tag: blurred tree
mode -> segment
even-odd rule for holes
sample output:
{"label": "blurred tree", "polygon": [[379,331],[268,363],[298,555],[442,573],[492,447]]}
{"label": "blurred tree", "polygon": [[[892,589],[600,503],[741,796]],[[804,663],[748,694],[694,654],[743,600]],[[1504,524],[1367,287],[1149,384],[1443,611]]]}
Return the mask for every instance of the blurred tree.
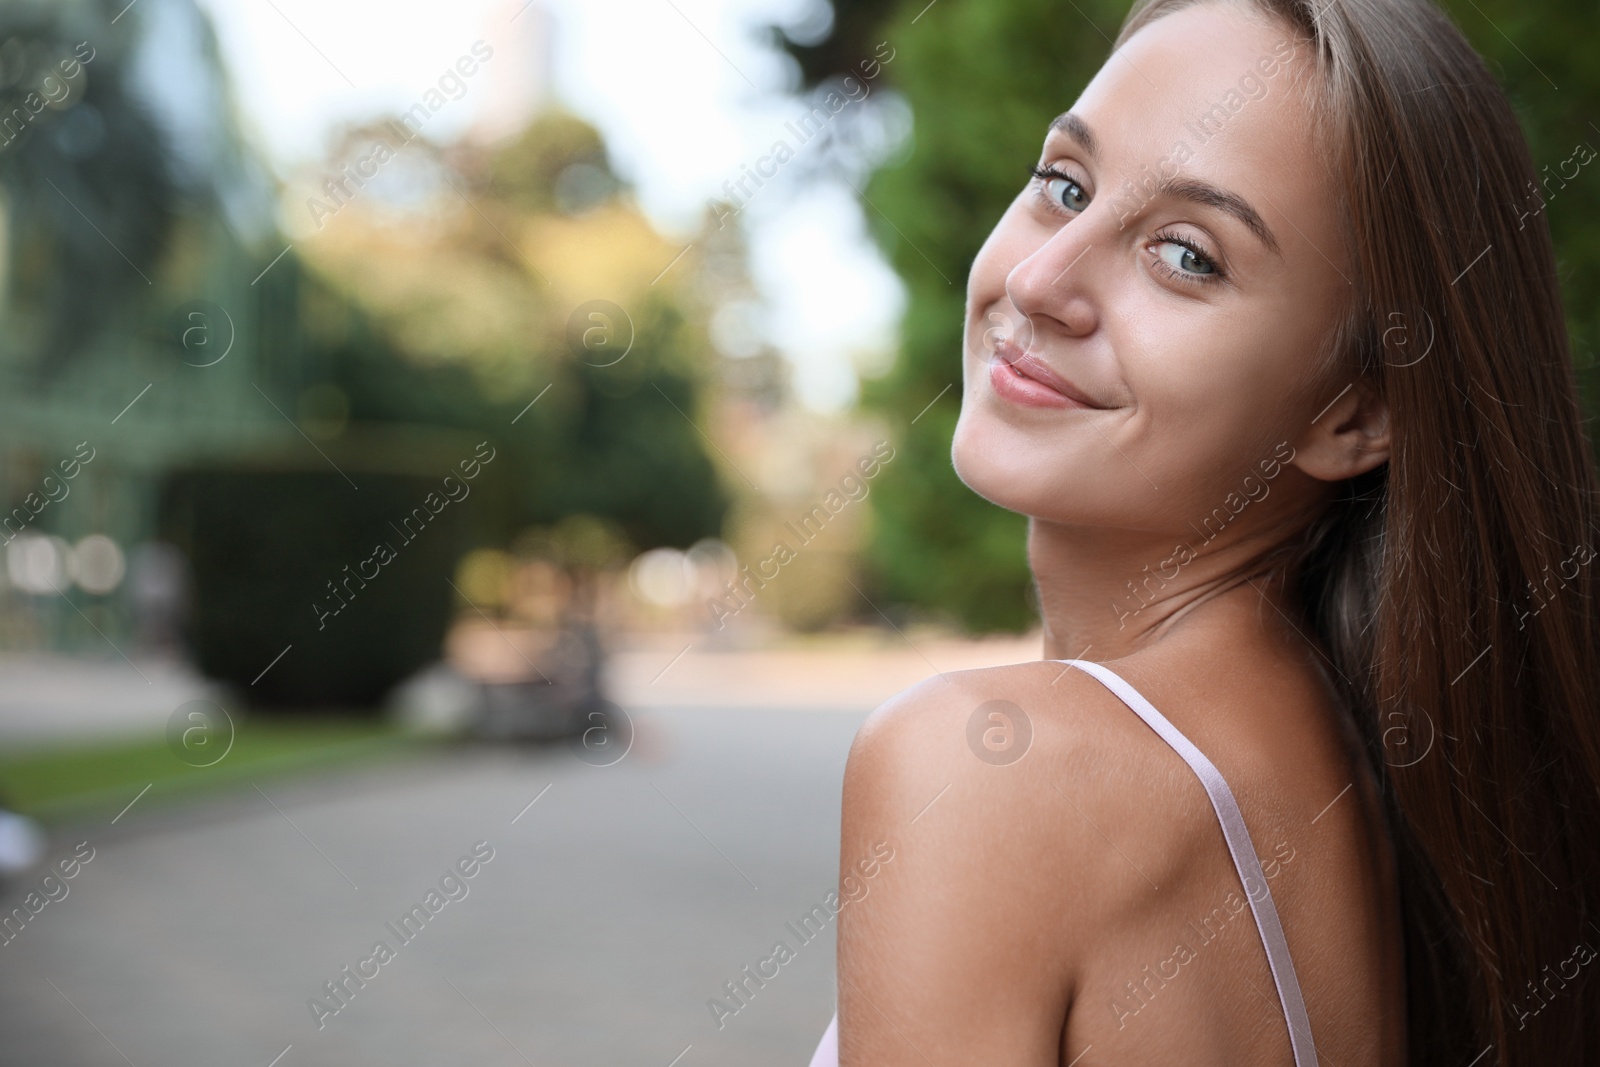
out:
{"label": "blurred tree", "polygon": [[[542,112],[522,134],[501,145],[459,144],[433,153],[437,201],[419,214],[389,218],[360,201],[331,221],[307,253],[327,306],[311,315],[327,338],[326,377],[350,397],[350,420],[425,422],[489,433],[508,456],[505,497],[486,537],[503,545],[519,530],[581,512],[613,520],[639,548],[687,544],[719,532],[727,501],[693,418],[709,375],[709,347],[698,307],[660,275],[680,251],[652,229],[610,170],[598,132],[573,116],[556,110]],[[431,152],[420,138],[406,152]],[[341,305],[359,309],[359,325]]]}
{"label": "blurred tree", "polygon": [[[960,408],[964,281],[978,248],[1027,180],[1050,118],[1067,109],[1104,61],[1129,4],[1112,0],[989,0],[981,4],[929,3],[925,0],[834,0],[834,27],[827,39],[797,43],[773,31],[799,64],[806,88],[847,73],[885,39],[897,50],[882,77],[909,100],[916,122],[909,156],[875,172],[864,191],[877,241],[909,290],[900,354],[887,376],[863,382],[863,405],[890,418],[904,465],[874,490],[875,532],[868,557],[876,581],[897,602],[951,615],[973,630],[1026,628],[1035,618],[1025,554],[1025,520],[990,505],[961,485],[949,462],[949,443]],[[1582,0],[1540,0],[1535,5],[1499,0],[1450,0],[1444,5],[1501,77],[1524,121],[1537,165],[1554,174],[1579,141],[1600,149],[1600,70],[1586,53],[1599,30],[1597,8]],[[1593,358],[1600,322],[1600,166],[1594,163],[1575,178],[1551,181],[1544,215],[1553,227],[1574,348],[1589,411],[1599,398]],[[1525,189],[1475,193],[1505,198],[1509,211],[1529,195]]]}
{"label": "blurred tree", "polygon": [[[172,480],[168,501],[201,578],[193,636],[202,667],[250,689],[257,700],[287,706],[374,705],[395,682],[435,657],[457,599],[445,578],[473,546],[506,546],[519,531],[583,515],[643,547],[687,544],[720,531],[726,499],[693,421],[706,348],[669,289],[617,294],[635,309],[608,302],[606,325],[626,336],[585,344],[554,305],[552,277],[573,264],[540,245],[542,216],[523,205],[557,203],[522,186],[479,187],[489,155],[464,150],[445,155],[420,144],[423,172],[436,167],[437,201],[391,213],[376,186],[341,209],[299,256],[274,269],[298,281],[291,319],[299,323],[300,370],[292,385],[297,422],[341,472],[274,465],[272,470],[195,468]],[[486,441],[494,454],[462,503],[450,504],[414,547],[393,529],[462,460],[471,458],[475,441]],[[344,580],[379,542],[395,547],[398,559],[351,596]],[[668,256],[623,270],[643,291]],[[560,167],[509,170],[523,180],[559,182]],[[566,123],[537,127],[511,147],[534,157],[526,142],[546,129],[571,134]],[[275,642],[291,651],[257,683]],[[326,620],[342,589],[351,603]],[[587,217],[613,228],[591,203]],[[644,245],[658,257],[663,245],[654,237]]]}
{"label": "blurred tree", "polygon": [[484,161],[484,175],[502,201],[524,212],[542,214],[581,212],[618,190],[620,183],[611,168],[601,134],[590,124],[557,106],[539,113],[522,135],[491,152]]}

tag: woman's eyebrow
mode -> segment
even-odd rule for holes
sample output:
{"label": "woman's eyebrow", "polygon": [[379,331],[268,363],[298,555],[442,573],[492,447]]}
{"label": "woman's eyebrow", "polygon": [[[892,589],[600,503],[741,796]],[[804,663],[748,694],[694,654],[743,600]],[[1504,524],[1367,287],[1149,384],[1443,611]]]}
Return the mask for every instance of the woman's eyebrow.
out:
{"label": "woman's eyebrow", "polygon": [[1097,143],[1094,136],[1084,121],[1070,110],[1056,117],[1050,124],[1050,131],[1061,131],[1078,143],[1089,156],[1095,156],[1097,149]]}
{"label": "woman's eyebrow", "polygon": [[1234,217],[1251,231],[1271,252],[1282,258],[1281,248],[1272,232],[1258,212],[1244,198],[1200,179],[1175,177],[1162,179],[1158,187],[1159,192],[1205,206],[1216,208]]}
{"label": "woman's eyebrow", "polygon": [[[1220,210],[1232,216],[1245,226],[1274,254],[1282,257],[1281,246],[1260,214],[1243,198],[1204,180],[1175,177],[1161,179],[1155,191],[1158,196],[1164,194]],[[1068,110],[1050,122],[1050,132],[1061,132],[1080,145],[1089,156],[1094,157],[1098,146],[1095,136],[1081,117]]]}

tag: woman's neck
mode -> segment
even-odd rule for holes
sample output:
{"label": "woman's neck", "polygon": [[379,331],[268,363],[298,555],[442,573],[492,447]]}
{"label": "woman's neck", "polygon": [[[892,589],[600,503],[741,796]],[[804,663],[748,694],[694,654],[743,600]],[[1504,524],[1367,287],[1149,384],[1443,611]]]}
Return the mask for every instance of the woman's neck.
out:
{"label": "woman's neck", "polygon": [[1283,543],[1284,531],[1225,531],[1209,541],[1198,535],[1176,540],[1171,534],[1055,524],[1035,519],[1030,524],[1028,548],[1031,569],[1035,577],[1044,629],[1043,657],[1051,659],[1079,658],[1112,661],[1155,643],[1179,624],[1196,620],[1215,602],[1241,597],[1279,611],[1287,624],[1302,627],[1268,555]]}

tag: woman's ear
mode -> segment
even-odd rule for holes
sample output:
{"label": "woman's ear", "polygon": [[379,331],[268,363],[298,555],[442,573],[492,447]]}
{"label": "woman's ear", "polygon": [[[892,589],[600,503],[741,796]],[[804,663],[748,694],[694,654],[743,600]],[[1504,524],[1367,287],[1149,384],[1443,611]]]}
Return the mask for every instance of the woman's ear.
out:
{"label": "woman's ear", "polygon": [[1340,481],[1366,472],[1387,461],[1390,455],[1391,441],[1389,410],[1386,401],[1365,379],[1359,379],[1345,388],[1313,421],[1297,446],[1291,464],[1312,477],[1329,482]]}

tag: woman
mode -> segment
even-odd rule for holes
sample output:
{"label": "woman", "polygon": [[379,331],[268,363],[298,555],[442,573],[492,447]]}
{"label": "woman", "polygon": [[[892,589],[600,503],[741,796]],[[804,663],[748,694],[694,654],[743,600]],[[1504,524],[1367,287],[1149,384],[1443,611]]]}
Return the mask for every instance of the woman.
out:
{"label": "woman", "polygon": [[857,1065],[1062,1064],[1577,1065],[1600,1057],[1600,983],[1587,976],[1600,936],[1600,734],[1596,728],[1596,475],[1579,416],[1548,228],[1526,205],[1536,169],[1506,98],[1459,32],[1427,0],[1151,0],[1134,7],[1106,65],[1046,133],[1037,167],[972,264],[966,312],[963,405],[952,457],[962,481],[995,504],[1031,516],[1028,549],[1044,622],[1044,661],[941,675],[890,700],[860,730],[845,774],[841,877],[868,887],[839,913],[839,1011],[813,1062]]}

